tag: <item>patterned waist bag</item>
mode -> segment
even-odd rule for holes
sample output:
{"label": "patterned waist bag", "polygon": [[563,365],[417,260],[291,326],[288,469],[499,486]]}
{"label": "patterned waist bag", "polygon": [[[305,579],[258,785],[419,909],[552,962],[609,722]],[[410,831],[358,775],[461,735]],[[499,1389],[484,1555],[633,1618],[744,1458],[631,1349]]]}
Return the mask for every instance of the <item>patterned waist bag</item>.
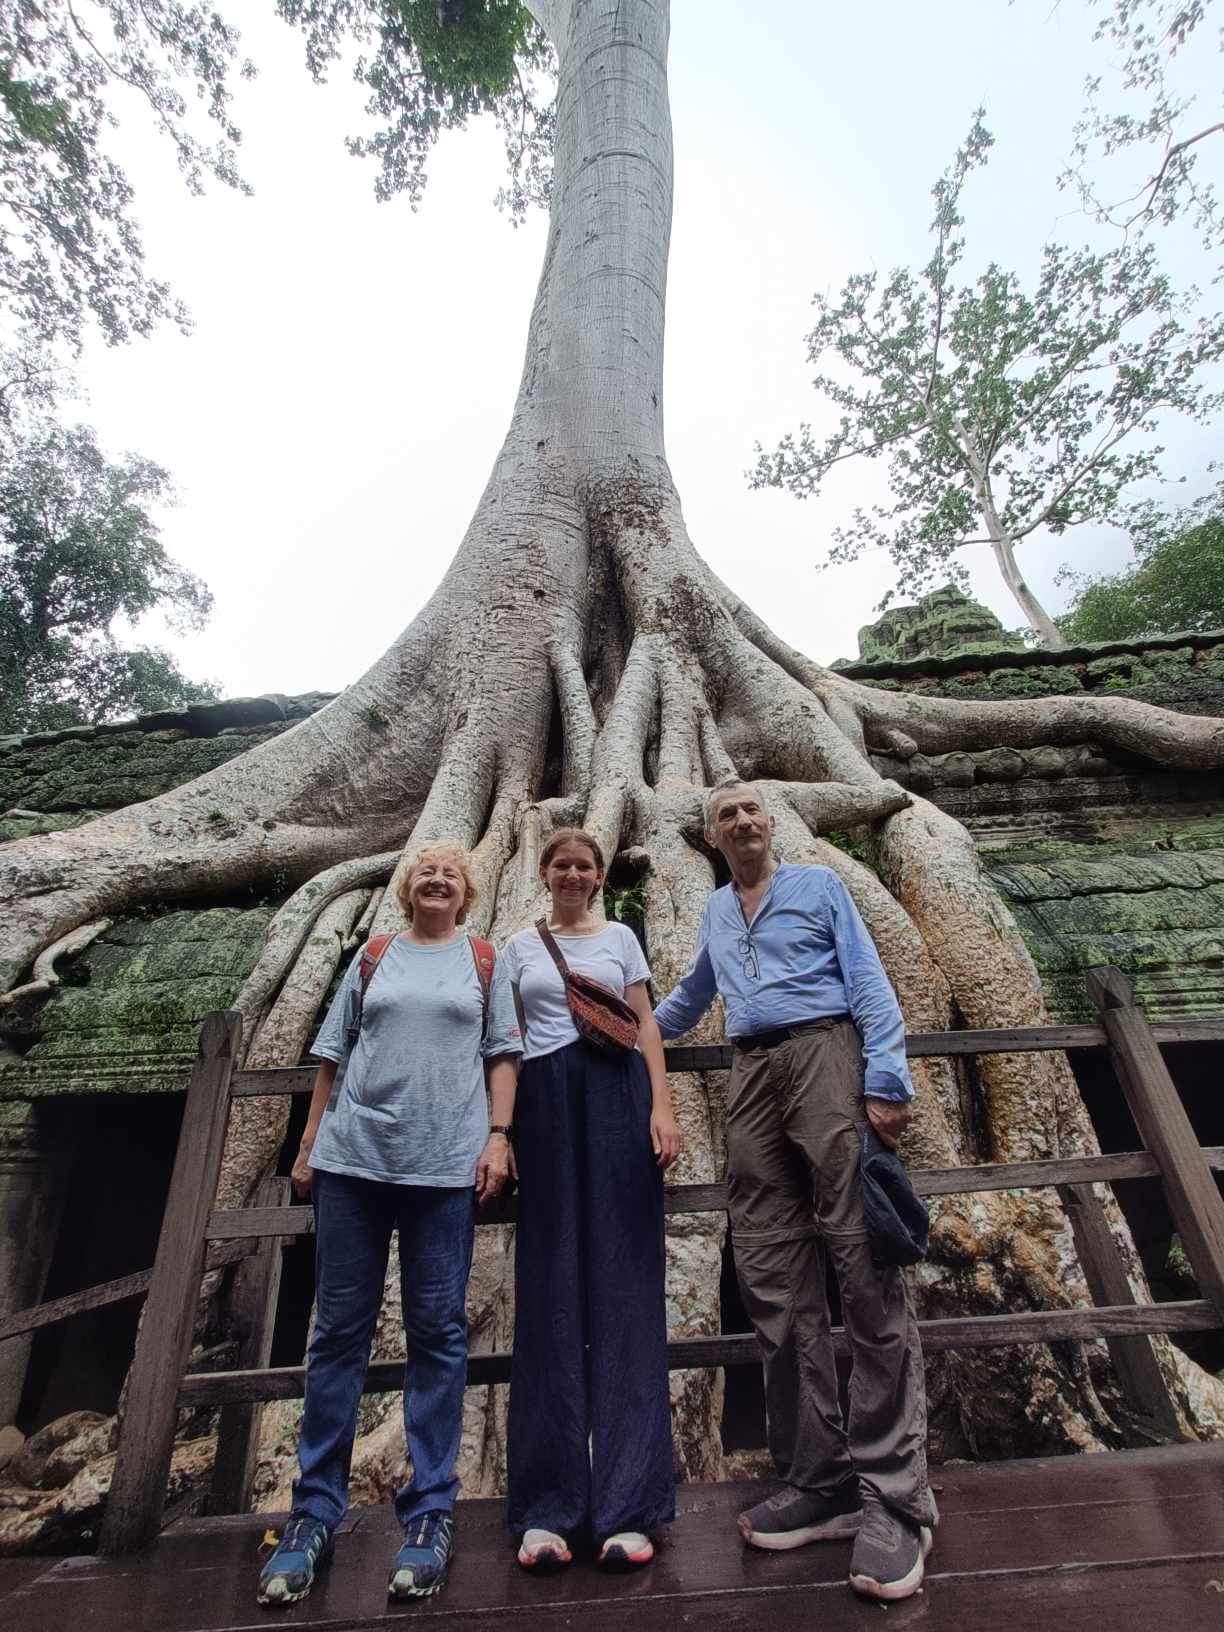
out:
{"label": "patterned waist bag", "polygon": [[631,1052],[638,1046],[638,1017],[624,998],[596,979],[570,969],[555,938],[549,930],[545,918],[536,921],[535,927],[561,974],[572,1019],[580,1037],[602,1051],[614,1055]]}

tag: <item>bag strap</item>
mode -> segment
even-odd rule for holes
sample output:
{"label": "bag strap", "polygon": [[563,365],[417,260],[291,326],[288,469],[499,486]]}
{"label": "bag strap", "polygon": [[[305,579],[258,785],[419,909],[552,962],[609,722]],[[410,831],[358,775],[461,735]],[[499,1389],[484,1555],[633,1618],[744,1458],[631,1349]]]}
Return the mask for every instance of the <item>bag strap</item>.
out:
{"label": "bag strap", "polygon": [[471,936],[469,942],[481,990],[482,1002],[482,1040],[487,1034],[489,1021],[491,985],[496,961],[495,949],[489,941]]}
{"label": "bag strap", "polygon": [[539,918],[534,926],[560,973],[563,983],[568,984],[570,973],[567,963],[555,938],[549,929],[545,918]]}
{"label": "bag strap", "polygon": [[377,968],[392,941],[397,937],[393,933],[371,937],[363,947],[359,956],[358,981],[356,992],[356,1012],[350,1018],[347,1034],[349,1047],[355,1046],[363,1020],[365,994]]}
{"label": "bag strap", "polygon": [[360,956],[359,978],[361,993],[363,997],[380,962],[392,941],[396,938],[394,934],[384,934],[370,938],[362,949]]}

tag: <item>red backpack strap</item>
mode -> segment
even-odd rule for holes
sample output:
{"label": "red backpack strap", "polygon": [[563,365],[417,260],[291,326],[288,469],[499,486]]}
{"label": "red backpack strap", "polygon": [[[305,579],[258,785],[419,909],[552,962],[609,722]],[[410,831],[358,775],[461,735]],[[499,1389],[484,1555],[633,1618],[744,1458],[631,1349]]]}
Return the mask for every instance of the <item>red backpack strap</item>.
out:
{"label": "red backpack strap", "polygon": [[495,949],[489,941],[471,936],[469,941],[482,994],[482,1031],[487,1033],[489,1014],[491,985],[496,961]]}
{"label": "red backpack strap", "polygon": [[384,934],[370,938],[362,949],[360,956],[359,979],[362,995],[367,990],[373,975],[388,947],[395,938],[395,934]]}

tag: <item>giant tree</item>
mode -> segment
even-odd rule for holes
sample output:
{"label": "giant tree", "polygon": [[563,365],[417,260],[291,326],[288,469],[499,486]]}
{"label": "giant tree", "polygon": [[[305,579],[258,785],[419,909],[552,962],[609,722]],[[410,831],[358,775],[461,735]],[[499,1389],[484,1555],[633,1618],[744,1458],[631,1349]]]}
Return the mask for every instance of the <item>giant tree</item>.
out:
{"label": "giant tree", "polygon": [[[465,9],[473,52],[487,27],[538,68],[551,41],[557,69],[549,230],[521,381],[505,441],[451,567],[430,602],[362,678],[316,716],[195,782],[72,831],[0,846],[0,978],[11,984],[41,949],[89,920],[145,902],[197,898],[280,880],[296,884],[241,995],[253,1061],[269,1064],[297,1053],[330,973],[313,952],[312,926],[357,909],[354,892],[387,879],[404,853],[433,835],[453,834],[472,847],[483,889],[475,927],[501,938],[531,914],[541,836],[555,820],[583,820],[623,864],[644,869],[645,929],[658,986],[665,990],[686,962],[713,871],[699,838],[701,789],[732,769],[770,784],[784,854],[833,866],[845,877],[876,937],[914,1028],[1027,1024],[1044,1019],[1040,981],[1011,918],[983,878],[970,836],[953,819],[880,779],[869,750],[898,754],[1095,740],[1177,767],[1224,763],[1224,722],[1175,716],[1127,699],[1085,697],[973,705],[870,689],[823,668],[787,646],[700,559],[688,534],[664,448],[662,362],[673,162],[666,73],[669,20],[667,0],[498,0]],[[929,1309],[1058,1305],[1086,1298],[1066,1221],[1049,1191],[943,1203],[922,1293]],[[983,1061],[979,1126],[966,1127],[956,1078],[944,1062],[922,1063],[912,1155],[935,1166],[1092,1150],[1092,1131],[1065,1060],[1024,1055]],[[1121,1437],[1078,1352],[1032,1348],[943,1360],[938,1399],[980,1449],[1097,1447]],[[456,65],[429,4],[284,0],[309,25],[317,64],[342,24],[361,18],[374,29],[365,64],[376,106],[406,109],[378,141],[412,171],[413,143],[456,113],[457,88],[439,82]],[[672,1324],[680,1332],[717,1326],[722,1221],[706,1215],[672,1238]],[[225,1183],[231,1200],[252,1183],[284,1135],[273,1108],[248,1099],[235,1105]],[[685,1467],[710,1472],[717,1466],[717,1380],[677,1379],[677,1444]],[[717,1086],[691,1077],[675,1084],[689,1143],[687,1178],[714,1177],[721,1119]],[[1158,1348],[1180,1408],[1192,1422],[1224,1409],[1217,1385],[1162,1341]],[[465,1452],[469,1483],[497,1462],[496,1414],[476,1405]],[[872,822],[872,869],[819,836],[853,822]],[[476,1338],[505,1328],[504,1302],[494,1292],[476,1315]],[[393,1415],[368,1435],[368,1456],[385,1457],[396,1432]],[[385,891],[376,924],[395,925],[394,890]],[[498,83],[518,98],[516,60]]]}

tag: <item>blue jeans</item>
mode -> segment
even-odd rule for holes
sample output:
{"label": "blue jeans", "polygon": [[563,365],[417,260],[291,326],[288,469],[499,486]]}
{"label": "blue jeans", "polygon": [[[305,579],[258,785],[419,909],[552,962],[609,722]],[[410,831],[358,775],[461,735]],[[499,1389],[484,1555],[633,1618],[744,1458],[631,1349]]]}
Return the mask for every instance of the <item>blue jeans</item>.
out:
{"label": "blue jeans", "polygon": [[407,1346],[403,1402],[405,1433],[412,1474],[394,1499],[397,1516],[403,1525],[426,1511],[452,1509],[460,1486],[454,1472],[460,1438],[467,1357],[466,1288],[473,1251],[474,1190],[386,1184],[315,1170],[313,1184],[316,1237],[316,1319],[308,1355],[304,1412],[298,1450],[300,1474],[294,1486],[293,1509],[317,1517],[333,1528],[345,1514],[357,1416],[386,1275],[392,1229],[398,1230],[403,1321]]}

